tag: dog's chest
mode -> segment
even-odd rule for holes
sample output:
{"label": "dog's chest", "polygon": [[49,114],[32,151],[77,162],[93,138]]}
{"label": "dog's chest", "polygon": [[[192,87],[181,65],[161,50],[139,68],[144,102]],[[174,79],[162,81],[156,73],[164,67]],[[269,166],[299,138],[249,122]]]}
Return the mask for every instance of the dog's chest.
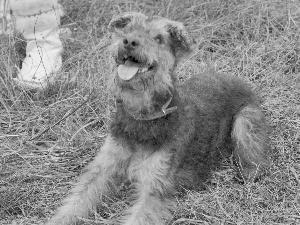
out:
{"label": "dog's chest", "polygon": [[129,115],[121,108],[118,108],[116,113],[113,118],[110,129],[111,129],[111,134],[116,138],[120,138],[131,146],[133,151],[135,151],[135,146],[139,146],[144,145],[146,149],[150,149],[153,151],[159,150],[162,146],[168,144],[166,143],[173,142],[172,147],[177,145],[184,140],[191,139],[195,133],[194,129],[195,121],[194,121],[196,110],[196,106],[178,104],[178,110],[164,117],[158,119],[152,120],[147,120],[143,121],[134,119]]}

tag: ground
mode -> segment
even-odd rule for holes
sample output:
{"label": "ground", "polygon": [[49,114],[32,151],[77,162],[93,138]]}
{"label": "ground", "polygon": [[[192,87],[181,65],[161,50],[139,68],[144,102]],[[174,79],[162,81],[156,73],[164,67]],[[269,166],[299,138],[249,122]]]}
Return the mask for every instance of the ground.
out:
{"label": "ground", "polygon": [[[87,0],[62,0],[66,14],[62,21],[62,26],[72,29],[72,37],[63,38],[65,50],[63,57],[64,62],[61,77],[50,91],[40,94],[23,91],[14,85],[11,78],[17,75],[16,68],[24,56],[24,39],[19,35],[1,36],[0,41],[0,207],[0,224],[39,224],[51,216],[82,170],[98,151],[107,133],[110,115],[113,110],[113,100],[106,88],[106,81],[110,73],[109,63],[107,25],[112,17],[126,11],[139,11],[149,15],[160,15],[183,22],[187,26],[198,43],[194,54],[178,68],[178,77],[185,79],[209,68],[242,77],[261,98],[262,106],[271,127],[270,135],[272,150],[270,154],[272,161],[268,173],[256,183],[244,184],[236,177],[230,159],[224,161],[223,170],[214,171],[212,176],[205,184],[205,190],[187,191],[176,194],[178,204],[172,224],[289,224],[300,224],[300,61],[300,2],[295,0],[214,0],[210,1],[204,0],[134,0],[130,1],[118,0],[105,1]],[[109,218],[115,218],[127,205],[125,192],[117,198],[113,199],[91,217],[86,220],[88,224],[108,224]]]}

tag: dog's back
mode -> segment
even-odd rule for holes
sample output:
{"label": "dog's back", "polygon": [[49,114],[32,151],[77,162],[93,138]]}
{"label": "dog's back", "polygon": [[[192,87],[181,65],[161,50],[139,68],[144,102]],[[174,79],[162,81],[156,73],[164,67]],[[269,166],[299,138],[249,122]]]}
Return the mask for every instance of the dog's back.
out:
{"label": "dog's back", "polygon": [[[195,137],[188,148],[185,162],[190,165],[194,162],[195,165],[202,174],[204,168],[217,167],[221,157],[233,154],[241,174],[245,180],[251,180],[258,176],[262,168],[267,162],[267,153],[269,149],[267,134],[267,127],[264,116],[260,108],[260,103],[251,89],[243,80],[235,76],[223,74],[212,71],[207,72],[191,78],[183,83],[179,88],[180,95],[184,102],[197,105],[196,120],[196,133]],[[208,164],[206,167],[201,164]]]}

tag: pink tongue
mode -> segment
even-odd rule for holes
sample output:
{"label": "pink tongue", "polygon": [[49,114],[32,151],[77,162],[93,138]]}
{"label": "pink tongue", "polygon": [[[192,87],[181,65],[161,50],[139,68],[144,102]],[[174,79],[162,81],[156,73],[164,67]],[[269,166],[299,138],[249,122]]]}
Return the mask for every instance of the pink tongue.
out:
{"label": "pink tongue", "polygon": [[138,72],[139,68],[140,67],[137,67],[131,64],[132,63],[126,63],[126,61],[124,65],[119,65],[118,68],[118,74],[121,79],[125,80],[129,80]]}

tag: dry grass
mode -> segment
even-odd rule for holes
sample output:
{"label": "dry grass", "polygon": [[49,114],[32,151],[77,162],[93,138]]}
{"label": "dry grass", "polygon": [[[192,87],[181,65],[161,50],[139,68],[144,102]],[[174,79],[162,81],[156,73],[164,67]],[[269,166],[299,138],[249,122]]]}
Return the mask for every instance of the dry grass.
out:
{"label": "dry grass", "polygon": [[[257,183],[244,185],[236,180],[230,163],[225,163],[223,171],[216,171],[206,185],[208,189],[195,192],[178,193],[178,207],[174,214],[173,224],[300,224],[300,78],[299,74],[300,64],[299,58],[300,46],[300,3],[296,0],[184,0],[139,0],[108,0],[104,1],[90,0],[64,0],[66,15],[63,20],[63,27],[69,27],[73,32],[73,37],[65,40],[64,66],[61,73],[62,77],[49,92],[39,95],[22,91],[13,85],[11,78],[16,75],[15,67],[24,56],[24,40],[20,37],[11,36],[7,37],[1,36],[0,43],[0,194],[0,224],[38,224],[51,215],[82,169],[94,157],[106,134],[113,100],[106,90],[106,79],[110,74],[108,62],[106,27],[111,17],[125,11],[141,11],[147,14],[159,14],[186,23],[199,44],[199,48],[191,58],[183,64],[179,71],[179,76],[185,77],[210,67],[242,77],[249,82],[262,99],[263,106],[269,122],[273,129],[271,133],[273,163],[267,176]],[[90,224],[105,224],[106,219],[116,216],[127,203],[121,196],[111,202],[86,222]],[[45,129],[49,130],[36,138]],[[86,99],[88,101],[77,109]]]}

